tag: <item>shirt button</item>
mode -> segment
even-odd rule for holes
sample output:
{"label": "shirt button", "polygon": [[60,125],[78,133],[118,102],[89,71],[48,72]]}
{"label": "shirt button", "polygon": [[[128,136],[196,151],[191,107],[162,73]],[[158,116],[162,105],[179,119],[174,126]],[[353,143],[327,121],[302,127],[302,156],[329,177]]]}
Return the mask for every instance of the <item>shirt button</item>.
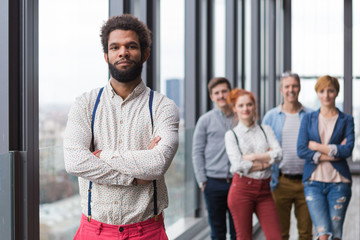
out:
{"label": "shirt button", "polygon": [[119,143],[122,144],[122,140],[119,140]]}
{"label": "shirt button", "polygon": [[123,124],[123,122],[124,121],[120,120],[120,124]]}
{"label": "shirt button", "polygon": [[122,228],[121,226],[119,229],[120,232],[123,232],[124,230],[123,226]]}
{"label": "shirt button", "polygon": [[118,203],[118,201],[116,201],[113,203],[117,205]]}

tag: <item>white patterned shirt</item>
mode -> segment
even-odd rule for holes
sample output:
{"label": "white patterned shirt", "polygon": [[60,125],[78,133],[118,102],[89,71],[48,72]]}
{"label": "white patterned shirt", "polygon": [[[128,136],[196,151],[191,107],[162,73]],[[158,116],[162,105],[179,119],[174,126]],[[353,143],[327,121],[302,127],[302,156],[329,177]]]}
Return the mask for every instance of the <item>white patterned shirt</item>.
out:
{"label": "white patterned shirt", "polygon": [[[225,139],[226,151],[228,155],[231,165],[230,172],[234,174],[236,173],[240,175],[255,179],[265,179],[271,177],[271,170],[270,168],[260,171],[249,172],[253,164],[253,162],[242,158],[242,154],[246,155],[254,153],[259,154],[267,152],[270,156],[270,165],[280,162],[282,155],[282,151],[280,146],[271,127],[266,125],[262,125],[263,128],[266,135],[266,138],[260,127],[256,123],[250,127],[245,126],[243,123],[239,122],[237,126],[233,129],[237,137],[239,142],[239,147],[233,132],[230,129],[225,135]],[[241,152],[240,153],[239,148],[240,147]]]}
{"label": "white patterned shirt", "polygon": [[[88,215],[88,195],[89,181],[93,181],[91,205],[92,218],[98,221],[109,224],[130,224],[146,220],[154,216],[153,187],[152,183],[145,185],[132,185],[134,178],[146,180],[157,180],[158,213],[162,212],[168,205],[168,196],[164,176],[178,148],[178,138],[179,116],[178,109],[173,101],[159,93],[154,92],[153,105],[154,132],[153,134],[149,106],[149,100],[150,90],[142,81],[125,100],[116,94],[109,82],[104,88],[95,116],[94,127],[94,140],[95,150],[102,150],[99,158],[93,155],[90,150],[92,114],[98,93],[100,89],[95,89],[80,96],[70,110],[64,140],[65,169],[71,174],[79,177],[79,182],[82,210],[83,214]],[[152,139],[157,136],[161,136],[161,141],[151,150],[147,150]]]}

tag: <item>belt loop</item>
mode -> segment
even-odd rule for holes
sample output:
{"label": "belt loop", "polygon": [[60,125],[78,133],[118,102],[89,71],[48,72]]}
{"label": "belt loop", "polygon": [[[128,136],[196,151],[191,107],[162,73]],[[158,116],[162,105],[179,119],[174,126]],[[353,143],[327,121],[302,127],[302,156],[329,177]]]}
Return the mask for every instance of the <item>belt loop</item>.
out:
{"label": "belt loop", "polygon": [[96,234],[99,235],[100,235],[102,228],[102,223],[101,223],[98,225],[97,226]]}
{"label": "belt loop", "polygon": [[142,226],[140,225],[137,226],[137,227],[139,235],[142,236],[143,234],[142,230],[143,230]]}

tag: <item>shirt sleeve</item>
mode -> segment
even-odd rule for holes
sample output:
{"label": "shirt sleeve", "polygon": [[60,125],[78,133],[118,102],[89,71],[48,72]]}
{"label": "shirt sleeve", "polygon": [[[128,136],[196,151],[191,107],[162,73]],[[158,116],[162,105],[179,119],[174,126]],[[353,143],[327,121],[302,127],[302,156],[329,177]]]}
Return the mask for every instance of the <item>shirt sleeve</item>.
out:
{"label": "shirt sleeve", "polygon": [[65,168],[68,173],[100,184],[113,185],[130,185],[134,178],[129,174],[122,173],[120,170],[101,159],[93,155],[94,154],[90,151],[91,135],[91,119],[92,111],[90,110],[88,97],[83,96],[78,98],[69,112],[67,125],[64,137],[64,154]]}
{"label": "shirt sleeve", "polygon": [[231,165],[231,173],[248,174],[253,164],[251,161],[243,159],[238,146],[236,139],[233,132],[232,131],[228,131],[225,135],[225,141],[226,151],[230,161]]}
{"label": "shirt sleeve", "polygon": [[196,179],[200,187],[201,187],[202,183],[207,181],[205,165],[205,150],[207,142],[207,130],[206,132],[207,125],[206,120],[204,117],[200,118],[195,128],[193,139],[192,152],[192,160]]}
{"label": "shirt sleeve", "polygon": [[281,161],[282,157],[282,150],[278,141],[271,127],[267,125],[263,125],[264,130],[266,133],[268,141],[269,147],[272,149],[267,153],[270,155],[270,159],[271,159],[269,163],[271,165],[275,163],[279,163]]}
{"label": "shirt sleeve", "polygon": [[[338,144],[336,145],[337,149],[337,152],[334,157],[337,158],[345,159],[350,156],[351,156],[354,146],[355,139],[354,126],[354,118],[350,115],[346,115],[346,121],[344,124],[343,130],[344,132],[344,136],[346,139],[346,144],[344,145]],[[342,138],[341,141],[343,140]]]}
{"label": "shirt sleeve", "polygon": [[[163,176],[172,162],[178,147],[179,141],[178,131],[179,125],[179,114],[178,109],[173,101],[163,97],[158,104],[154,113],[154,131],[153,136],[159,136],[161,139],[157,146],[150,150],[133,150],[129,151],[119,150],[106,150],[101,153],[101,158],[106,159],[109,164],[123,174],[132,176],[135,178],[146,180],[155,180]],[[155,103],[155,97],[154,99],[154,105]]]}

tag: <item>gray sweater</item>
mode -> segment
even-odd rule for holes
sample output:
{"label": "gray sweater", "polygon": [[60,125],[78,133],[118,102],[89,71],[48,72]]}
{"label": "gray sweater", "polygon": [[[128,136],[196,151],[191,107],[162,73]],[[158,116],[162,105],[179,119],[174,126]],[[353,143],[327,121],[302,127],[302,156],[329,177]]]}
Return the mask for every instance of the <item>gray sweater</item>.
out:
{"label": "gray sweater", "polygon": [[195,175],[200,187],[202,183],[207,181],[207,177],[218,178],[230,178],[233,176],[230,172],[230,163],[226,153],[224,136],[227,131],[233,127],[233,116],[226,117],[222,111],[215,107],[214,109],[206,113],[200,117],[196,125],[193,140],[192,157]]}

